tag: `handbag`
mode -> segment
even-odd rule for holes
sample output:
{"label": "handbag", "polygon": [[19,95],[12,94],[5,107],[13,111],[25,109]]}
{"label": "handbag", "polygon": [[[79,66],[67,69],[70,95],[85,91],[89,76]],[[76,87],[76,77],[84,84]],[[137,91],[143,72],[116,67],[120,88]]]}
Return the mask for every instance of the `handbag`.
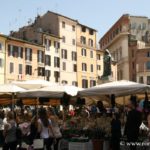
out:
{"label": "handbag", "polygon": [[54,127],[52,127],[54,134],[56,138],[61,138],[62,136],[61,131],[60,133],[60,128],[56,126]]}
{"label": "handbag", "polygon": [[44,148],[44,140],[42,139],[34,139],[33,142],[33,148],[36,149],[40,149]]}

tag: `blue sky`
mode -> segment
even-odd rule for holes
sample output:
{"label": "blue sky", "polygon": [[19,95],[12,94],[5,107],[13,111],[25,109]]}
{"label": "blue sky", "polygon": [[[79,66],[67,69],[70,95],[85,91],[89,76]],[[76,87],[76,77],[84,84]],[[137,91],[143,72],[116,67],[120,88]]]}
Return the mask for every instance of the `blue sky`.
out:
{"label": "blue sky", "polygon": [[98,31],[98,38],[100,38],[118,19],[123,14],[129,13],[129,14],[133,15],[137,15],[150,17],[150,11],[149,7],[150,5],[150,1],[148,0],[3,0],[1,1],[0,10],[0,32],[8,35],[10,30],[16,30],[20,27],[26,25],[29,20],[30,19],[34,20],[34,19],[37,15],[37,13],[41,15],[48,11],[48,10],[53,11],[72,18],[75,19],[79,20],[79,22],[95,29]]}

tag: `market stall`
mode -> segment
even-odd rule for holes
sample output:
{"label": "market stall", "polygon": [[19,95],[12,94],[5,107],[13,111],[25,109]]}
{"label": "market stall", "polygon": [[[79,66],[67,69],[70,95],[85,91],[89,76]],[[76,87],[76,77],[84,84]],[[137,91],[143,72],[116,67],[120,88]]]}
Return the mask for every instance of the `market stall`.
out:
{"label": "market stall", "polygon": [[28,97],[32,98],[32,97],[36,98],[41,97],[58,98],[62,98],[64,94],[65,93],[71,96],[77,96],[77,93],[83,89],[74,86],[62,85],[49,85],[51,86],[47,86],[42,88],[37,89],[29,90],[22,92],[18,93],[18,97],[23,98]]}
{"label": "market stall", "polygon": [[79,92],[79,95],[82,96],[97,96],[108,95],[115,94],[117,96],[124,96],[128,95],[135,94],[143,92],[150,90],[150,86],[145,84],[141,84],[136,82],[133,82],[125,80],[120,80],[122,81],[116,81],[108,83],[98,85],[91,88],[87,89],[84,90]]}

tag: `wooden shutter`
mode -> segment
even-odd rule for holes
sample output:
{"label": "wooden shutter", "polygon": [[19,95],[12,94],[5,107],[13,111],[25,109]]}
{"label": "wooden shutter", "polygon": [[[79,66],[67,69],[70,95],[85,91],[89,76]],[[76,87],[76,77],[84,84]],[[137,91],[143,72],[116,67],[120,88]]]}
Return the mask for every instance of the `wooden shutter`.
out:
{"label": "wooden shutter", "polygon": [[30,61],[32,61],[32,49],[30,49]]}

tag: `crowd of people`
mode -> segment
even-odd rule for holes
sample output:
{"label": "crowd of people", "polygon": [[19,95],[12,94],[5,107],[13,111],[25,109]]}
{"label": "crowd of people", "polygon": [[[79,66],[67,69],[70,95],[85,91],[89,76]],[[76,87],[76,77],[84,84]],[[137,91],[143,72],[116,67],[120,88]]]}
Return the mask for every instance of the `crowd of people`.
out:
{"label": "crowd of people", "polygon": [[44,146],[45,146],[47,150],[51,150],[52,145],[54,148],[54,150],[58,150],[58,144],[60,139],[62,135],[59,126],[60,126],[59,122],[59,118],[53,112],[49,107],[46,109],[42,107],[36,111],[38,112],[28,109],[21,109],[14,111],[1,111],[0,113],[0,117],[1,127],[3,123],[4,124],[3,135],[4,138],[3,143],[3,150],[16,150],[18,145],[18,149],[23,149],[21,144],[24,142],[32,149],[33,141],[38,138],[44,139]]}
{"label": "crowd of people", "polygon": [[[4,128],[2,134],[4,138],[2,145],[4,150],[14,150],[18,149],[22,149],[22,143],[24,142],[28,145],[28,149],[33,149],[33,144],[35,139],[43,139],[46,150],[51,150],[52,146],[54,150],[58,150],[59,144],[60,139],[61,140],[62,136],[61,129],[65,126],[66,120],[64,116],[60,111],[57,115],[51,107],[45,107],[41,106],[41,108],[29,109],[29,107],[25,107],[21,109],[17,109],[13,111],[9,110],[0,110],[0,126],[4,125]],[[106,123],[110,128],[110,138],[111,136],[110,145],[110,150],[120,150],[120,144],[122,135],[127,137],[127,142],[137,142],[139,137],[140,131],[140,126],[143,121],[147,125],[148,129],[146,135],[150,143],[150,116],[149,109],[147,112],[139,111],[137,102],[136,97],[131,98],[130,102],[126,108],[120,109],[115,108],[115,104],[113,109],[106,109],[100,100],[97,104],[90,107],[83,107],[83,110],[78,114],[75,109],[70,111],[65,111],[73,118],[77,117],[77,116],[81,118],[80,120],[77,121],[77,126],[80,128],[83,120],[85,124],[81,127],[87,126],[91,122],[92,125],[91,128],[94,128],[94,120],[97,127],[104,125],[106,129]],[[134,146],[130,146],[130,150],[136,150],[137,146],[135,144]],[[125,129],[122,131],[123,127]]]}

